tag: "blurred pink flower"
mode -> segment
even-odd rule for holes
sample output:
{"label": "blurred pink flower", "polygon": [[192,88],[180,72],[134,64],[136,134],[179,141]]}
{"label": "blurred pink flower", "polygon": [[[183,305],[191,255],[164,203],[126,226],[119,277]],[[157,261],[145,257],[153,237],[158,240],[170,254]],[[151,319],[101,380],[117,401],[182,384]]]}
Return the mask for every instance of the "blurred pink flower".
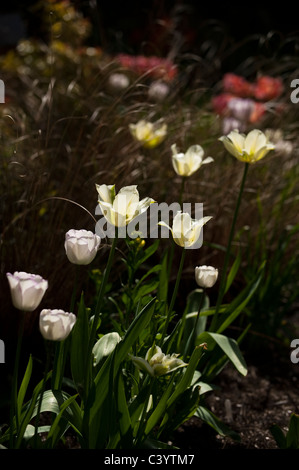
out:
{"label": "blurred pink flower", "polygon": [[126,54],[118,54],[115,59],[124,67],[130,70],[138,75],[148,74],[153,78],[157,79],[161,78],[167,81],[171,81],[176,77],[177,73],[177,68],[175,64],[170,60],[154,56],[149,56],[149,57],[141,55],[134,56]]}

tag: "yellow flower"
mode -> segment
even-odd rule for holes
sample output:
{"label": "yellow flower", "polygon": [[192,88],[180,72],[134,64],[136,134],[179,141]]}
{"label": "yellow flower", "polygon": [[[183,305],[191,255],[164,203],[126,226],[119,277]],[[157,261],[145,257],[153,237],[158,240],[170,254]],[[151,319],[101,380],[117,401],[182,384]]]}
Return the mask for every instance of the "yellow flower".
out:
{"label": "yellow flower", "polygon": [[140,120],[137,124],[130,124],[129,127],[131,133],[134,138],[141,143],[144,147],[148,148],[152,148],[157,146],[163,141],[166,136],[167,130],[167,125],[158,120],[155,124],[144,120]]}
{"label": "yellow flower", "polygon": [[181,176],[190,176],[198,170],[201,166],[201,165],[213,162],[213,157],[208,157],[203,159],[204,152],[203,148],[199,145],[193,145],[189,147],[186,153],[179,153],[177,150],[176,144],[171,145],[172,155],[172,161],[174,169],[177,174]]}
{"label": "yellow flower", "polygon": [[254,163],[264,158],[267,153],[275,148],[274,144],[270,142],[264,133],[260,130],[254,129],[247,134],[249,135],[240,134],[238,130],[231,131],[227,136],[223,136],[218,140],[222,141],[225,147],[228,151],[230,153],[239,160],[245,162],[250,163]]}
{"label": "yellow flower", "polygon": [[191,218],[190,214],[179,211],[175,216],[173,220],[172,228],[168,226],[165,222],[159,222],[158,225],[163,226],[167,228],[171,231],[175,243],[184,248],[189,248],[195,244],[199,239],[202,227],[213,217],[210,216],[204,217],[198,220]]}

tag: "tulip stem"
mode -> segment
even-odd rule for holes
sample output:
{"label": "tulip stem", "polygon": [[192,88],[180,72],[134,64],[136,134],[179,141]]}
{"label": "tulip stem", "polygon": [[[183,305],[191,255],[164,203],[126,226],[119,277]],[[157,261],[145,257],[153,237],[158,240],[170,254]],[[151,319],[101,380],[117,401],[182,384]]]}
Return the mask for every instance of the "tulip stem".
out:
{"label": "tulip stem", "polygon": [[177,295],[181,277],[184,263],[185,260],[186,250],[187,249],[183,248],[182,251],[180,263],[176,279],[175,285],[170,304],[168,310],[166,319],[163,330],[162,336],[160,342],[161,346],[162,345],[165,337],[170,320],[170,318],[174,305]]}
{"label": "tulip stem", "polygon": [[218,315],[221,303],[223,299],[225,291],[226,277],[227,270],[229,262],[231,247],[235,230],[235,227],[238,215],[242,197],[249,166],[249,163],[245,163],[244,168],[243,175],[239,191],[239,193],[235,209],[227,246],[221,278],[220,283],[219,291],[214,315],[211,323],[210,330],[212,331],[216,330]]}
{"label": "tulip stem", "polygon": [[187,357],[190,353],[190,348],[193,346],[197,346],[195,345],[197,334],[197,332],[196,332],[198,324],[201,311],[204,304],[205,294],[206,296],[205,288],[203,288],[199,304],[194,326],[187,341],[187,342],[184,354],[184,360],[187,360]]}
{"label": "tulip stem", "polygon": [[92,359],[92,350],[95,342],[97,329],[98,327],[98,322],[104,297],[106,285],[108,280],[113,261],[116,246],[118,238],[118,231],[116,226],[115,236],[112,243],[105,271],[102,280],[100,287],[100,291],[98,297],[95,312],[90,335],[88,349],[87,360],[91,362],[86,367],[87,376],[85,385],[87,388],[87,393],[89,389],[89,380],[91,379]]}
{"label": "tulip stem", "polygon": [[21,317],[18,334],[17,343],[16,356],[14,370],[13,374],[12,391],[11,399],[10,420],[10,447],[14,449],[14,442],[15,440],[13,430],[13,420],[15,415],[16,425],[16,434],[18,434],[19,422],[19,412],[17,409],[18,382],[18,374],[19,370],[20,354],[23,336],[25,320],[25,312],[21,311]]}

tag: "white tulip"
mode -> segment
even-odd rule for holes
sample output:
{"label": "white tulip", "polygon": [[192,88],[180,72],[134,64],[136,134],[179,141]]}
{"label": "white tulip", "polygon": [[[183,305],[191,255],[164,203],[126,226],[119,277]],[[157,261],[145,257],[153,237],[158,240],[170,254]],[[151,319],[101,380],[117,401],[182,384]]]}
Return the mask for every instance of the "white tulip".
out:
{"label": "white tulip", "polygon": [[247,136],[244,134],[240,134],[238,130],[231,131],[227,136],[223,136],[218,140],[222,141],[227,151],[239,160],[243,162],[254,163],[264,158],[267,153],[275,148],[275,145],[269,141],[265,134],[259,130],[255,129],[250,131]]}
{"label": "white tulip", "polygon": [[33,311],[37,308],[41,301],[48,287],[48,281],[44,280],[41,276],[33,274],[29,274],[25,272],[14,272],[14,274],[7,273],[7,278],[9,283],[12,299],[13,305],[18,309],[24,311]]}
{"label": "white tulip", "polygon": [[45,339],[53,341],[61,341],[67,338],[76,322],[76,317],[73,313],[69,313],[62,310],[56,309],[43,309],[40,314],[39,321],[39,328],[42,335]]}
{"label": "white tulip", "polygon": [[65,242],[64,246],[65,248],[66,254],[70,262],[79,265],[86,265],[91,263],[95,257],[99,248],[101,242],[101,238],[97,235],[90,231],[84,230],[85,229],[79,230],[70,229],[65,235]]}
{"label": "white tulip", "polygon": [[189,147],[186,153],[178,153],[176,144],[171,145],[172,155],[172,163],[175,171],[178,175],[183,176],[190,176],[194,173],[204,164],[210,163],[214,161],[212,157],[208,157],[203,160],[204,152],[203,148],[199,145],[193,145]]}
{"label": "white tulip", "polygon": [[215,268],[211,266],[202,265],[195,268],[195,279],[198,285],[199,286],[203,288],[209,288],[213,286],[216,282],[218,277],[218,269]]}
{"label": "white tulip", "polygon": [[140,201],[139,197],[139,193],[136,185],[128,186],[121,188],[117,195],[113,194],[112,188],[115,186],[95,185],[99,194],[98,202],[104,216],[109,223],[118,227],[124,227],[134,218],[147,210],[150,204],[156,202],[148,196]]}
{"label": "white tulip", "polygon": [[207,216],[202,218],[198,220],[191,218],[190,214],[179,211],[175,216],[173,220],[172,228],[168,226],[165,222],[159,222],[158,225],[163,226],[167,228],[171,231],[175,243],[184,248],[189,248],[195,244],[199,239],[202,227],[213,217]]}

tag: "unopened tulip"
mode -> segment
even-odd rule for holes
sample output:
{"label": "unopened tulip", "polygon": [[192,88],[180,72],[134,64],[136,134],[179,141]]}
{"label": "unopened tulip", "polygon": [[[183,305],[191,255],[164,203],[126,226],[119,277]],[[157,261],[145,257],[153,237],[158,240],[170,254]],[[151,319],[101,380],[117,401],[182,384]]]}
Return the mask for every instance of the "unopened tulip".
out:
{"label": "unopened tulip", "polygon": [[218,276],[218,269],[215,268],[211,266],[202,265],[204,266],[199,266],[195,268],[195,279],[198,285],[199,286],[203,288],[207,288],[214,287],[212,286],[216,283]]}
{"label": "unopened tulip", "polygon": [[204,164],[209,163],[214,161],[212,157],[203,158],[204,154],[203,148],[199,145],[193,145],[189,147],[186,153],[179,153],[177,150],[176,144],[171,145],[172,155],[172,161],[174,169],[178,175],[183,176],[190,176],[194,173]]}
{"label": "unopened tulip", "polygon": [[65,238],[65,244],[64,244],[67,257],[71,263],[79,265],[86,265],[91,263],[95,257],[99,248],[101,242],[101,238],[97,235],[90,231],[84,230],[77,230],[71,229],[66,233]]}
{"label": "unopened tulip", "polygon": [[69,313],[62,310],[56,309],[45,309],[41,311],[39,319],[39,328],[42,335],[45,339],[53,341],[61,341],[67,338],[76,322],[76,317],[73,313]]}
{"label": "unopened tulip", "polygon": [[179,212],[174,216],[172,228],[168,226],[165,222],[159,222],[158,225],[163,226],[167,228],[171,231],[175,243],[184,248],[189,248],[193,246],[199,239],[202,227],[213,217],[207,216],[202,218],[198,220],[192,219],[189,213]]}
{"label": "unopened tulip", "polygon": [[7,273],[7,278],[9,283],[12,299],[13,305],[18,309],[24,311],[33,311],[37,308],[41,301],[48,287],[48,281],[44,280],[40,275],[30,274],[23,272],[13,272],[15,274]]}
{"label": "unopened tulip", "polygon": [[104,216],[109,223],[115,226],[120,227],[126,226],[130,222],[137,216],[146,211],[150,204],[155,202],[154,200],[148,197],[140,200],[138,191],[136,185],[128,186],[121,188],[117,195],[115,193],[114,186],[100,185],[95,185],[99,195],[98,200],[99,205]]}
{"label": "unopened tulip", "polygon": [[254,163],[264,158],[267,153],[275,148],[274,144],[268,141],[268,139],[264,133],[260,130],[254,129],[247,134],[249,135],[240,134],[238,130],[232,131],[227,136],[223,136],[218,140],[222,141],[226,149],[230,153],[240,161],[250,163]]}
{"label": "unopened tulip", "polygon": [[178,359],[179,354],[170,354],[165,355],[162,351],[160,347],[154,346],[147,351],[145,358],[131,356],[134,363],[141,369],[149,373],[152,377],[165,375],[170,373],[179,368],[187,366],[187,364],[180,359]]}

